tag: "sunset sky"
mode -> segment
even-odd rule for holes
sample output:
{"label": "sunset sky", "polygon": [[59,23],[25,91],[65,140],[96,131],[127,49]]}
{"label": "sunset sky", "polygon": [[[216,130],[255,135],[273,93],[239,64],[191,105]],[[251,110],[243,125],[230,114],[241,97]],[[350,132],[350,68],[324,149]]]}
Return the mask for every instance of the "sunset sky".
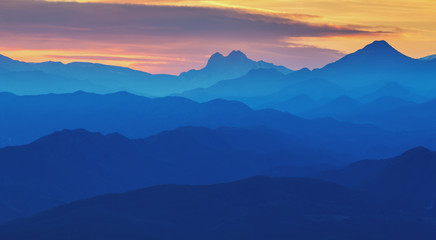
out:
{"label": "sunset sky", "polygon": [[52,60],[65,62],[82,61],[124,66],[152,73],[167,73],[176,74],[190,69],[203,67],[209,56],[217,51],[227,54],[232,50],[241,50],[253,59],[269,61],[292,69],[320,67],[375,40],[385,39],[399,50],[412,57],[422,57],[436,53],[436,1],[432,0],[253,0],[166,1],[162,0],[114,0],[62,1],[0,0],[0,54],[19,60],[36,62]]}

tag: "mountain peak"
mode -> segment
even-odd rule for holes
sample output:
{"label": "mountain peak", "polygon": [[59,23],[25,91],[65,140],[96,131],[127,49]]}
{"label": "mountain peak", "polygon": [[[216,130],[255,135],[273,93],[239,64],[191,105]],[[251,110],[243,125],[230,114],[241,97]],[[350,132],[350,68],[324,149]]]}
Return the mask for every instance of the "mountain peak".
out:
{"label": "mountain peak", "polygon": [[370,44],[369,44],[359,51],[361,52],[370,53],[380,55],[388,55],[386,54],[393,55],[398,55],[398,54],[402,55],[401,53],[394,48],[387,42],[383,40],[377,40],[379,41],[375,41]]}
{"label": "mountain peak", "polygon": [[234,50],[226,57],[234,59],[248,59],[246,55],[242,52],[238,50]]}
{"label": "mountain peak", "polygon": [[219,52],[214,53],[213,55],[211,55],[210,59],[219,58],[224,58],[224,56]]}
{"label": "mountain peak", "polygon": [[228,59],[243,60],[249,59],[248,58],[242,51],[238,50],[232,50],[229,55],[225,56],[219,52],[214,53],[209,59],[209,62],[213,62],[215,61]]}
{"label": "mountain peak", "polygon": [[389,47],[393,48],[392,47],[387,41],[383,40],[378,40],[374,41],[370,44],[367,45],[367,47],[371,47],[382,48]]}
{"label": "mountain peak", "polygon": [[209,66],[223,61],[225,60],[225,57],[219,52],[217,52],[212,55],[211,56],[208,61],[207,65]]}
{"label": "mountain peak", "polygon": [[[390,44],[383,40],[379,40],[367,45],[363,48],[353,53],[347,55],[335,62],[327,65],[320,70],[330,70],[334,69],[336,75],[338,71],[344,73],[344,72],[348,73],[356,74],[356,71],[361,71],[364,69],[372,68],[372,74],[378,71],[382,74],[386,74],[386,69],[392,68],[399,69],[406,67],[414,60],[398,51],[390,45]],[[367,72],[366,70],[363,71]]]}
{"label": "mountain peak", "polygon": [[214,53],[209,59],[207,65],[207,66],[212,67],[224,66],[222,64],[228,65],[228,64],[232,65],[240,63],[244,63],[250,61],[246,55],[240,51],[238,50],[234,50],[227,56],[225,56],[218,52]]}

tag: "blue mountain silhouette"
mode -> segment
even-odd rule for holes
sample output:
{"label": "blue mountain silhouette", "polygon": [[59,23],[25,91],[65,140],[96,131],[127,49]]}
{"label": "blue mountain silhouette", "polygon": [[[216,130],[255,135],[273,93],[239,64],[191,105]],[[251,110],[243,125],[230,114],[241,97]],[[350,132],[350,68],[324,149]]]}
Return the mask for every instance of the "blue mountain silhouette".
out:
{"label": "blue mountain silhouette", "polygon": [[207,184],[235,180],[255,175],[259,172],[272,168],[284,165],[303,166],[328,162],[333,164],[336,160],[334,154],[302,141],[298,138],[275,131],[266,129],[251,130],[225,127],[214,130],[197,127],[187,127],[165,132],[147,138],[130,140],[119,134],[103,135],[99,133],[92,133],[82,129],[59,131],[26,145],[0,149],[0,178],[2,182],[0,189],[0,222],[27,215],[75,200],[102,194],[121,192],[143,187],[167,183],[192,184]]}
{"label": "blue mountain silhouette", "polygon": [[235,182],[207,186],[165,185],[118,194],[113,194],[80,201],[47,211],[30,218],[8,224],[0,227],[0,236],[4,239],[24,239],[28,238],[50,240],[65,236],[71,239],[146,239],[267,239],[319,239],[328,238],[341,240],[350,239],[408,239],[417,237],[426,240],[434,239],[436,232],[435,228],[428,215],[418,212],[408,212],[392,207],[387,203],[379,201],[375,198],[331,183],[308,179],[255,177]]}
{"label": "blue mountain silhouette", "polygon": [[432,210],[436,197],[436,178],[434,174],[436,170],[436,153],[422,147],[418,147],[407,151],[401,155],[393,158],[382,160],[368,160],[356,162],[345,168],[340,170],[327,172],[320,174],[321,179],[329,180],[344,185],[372,193],[380,198],[389,201],[392,205],[396,204],[404,208],[409,208],[421,210]]}
{"label": "blue mountain silhouette", "polygon": [[0,94],[0,113],[4,115],[0,120],[0,128],[2,132],[2,145],[17,145],[30,142],[38,138],[49,134],[56,130],[81,128],[106,134],[118,132],[130,138],[143,138],[163,131],[185,126],[199,126],[213,128],[224,126],[252,129],[261,128],[270,128],[299,138],[305,142],[309,142],[322,148],[328,148],[332,151],[344,153],[348,160],[356,160],[360,158],[388,156],[397,153],[405,147],[416,144],[416,139],[400,133],[391,133],[370,125],[359,125],[327,119],[307,120],[290,114],[272,110],[262,110],[256,111],[239,102],[222,100],[215,100],[203,103],[198,103],[187,99],[176,97],[171,97],[152,99],[138,96],[123,92],[113,94],[101,95],[82,92],[77,92],[72,94],[53,94],[37,96],[17,96],[9,94]]}
{"label": "blue mountain silhouette", "polygon": [[0,55],[0,86],[2,90],[20,94],[68,93],[80,90],[98,93],[108,93],[120,91],[127,91],[146,96],[165,96],[174,93],[200,87],[207,87],[221,80],[243,76],[251,70],[256,69],[267,69],[272,68],[284,73],[290,73],[292,71],[282,66],[277,66],[273,64],[262,61],[257,62],[247,58],[246,55],[239,51],[232,51],[227,58],[218,53],[211,56],[206,66],[199,70],[193,70],[183,73],[178,76],[165,74],[151,74],[122,67],[91,63],[81,62],[76,62],[68,64],[57,62],[29,63],[16,61],[7,57]]}

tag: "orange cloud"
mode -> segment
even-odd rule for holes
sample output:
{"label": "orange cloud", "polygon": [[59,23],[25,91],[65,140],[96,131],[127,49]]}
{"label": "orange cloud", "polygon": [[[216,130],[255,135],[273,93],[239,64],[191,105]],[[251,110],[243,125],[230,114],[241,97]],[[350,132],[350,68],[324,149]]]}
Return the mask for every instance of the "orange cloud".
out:
{"label": "orange cloud", "polygon": [[[320,17],[307,20],[314,23],[328,23],[338,25],[360,25],[387,28],[398,28],[403,29],[402,35],[388,38],[392,42],[405,50],[407,54],[416,57],[430,54],[436,52],[436,47],[434,43],[436,36],[436,1],[432,0],[322,0],[290,0],[286,1],[278,0],[253,0],[249,1],[241,0],[210,0],[204,1],[178,0],[174,1],[162,0],[84,0],[81,2],[105,2],[120,3],[153,4],[181,5],[192,6],[213,6],[232,7],[288,14],[296,13]],[[356,39],[352,39],[349,43],[345,40],[333,45],[331,47],[339,50],[346,51],[356,46]],[[324,39],[311,39],[308,43],[312,44],[318,42],[315,46],[320,46],[324,45]],[[367,43],[367,39],[363,38],[358,44]]]}

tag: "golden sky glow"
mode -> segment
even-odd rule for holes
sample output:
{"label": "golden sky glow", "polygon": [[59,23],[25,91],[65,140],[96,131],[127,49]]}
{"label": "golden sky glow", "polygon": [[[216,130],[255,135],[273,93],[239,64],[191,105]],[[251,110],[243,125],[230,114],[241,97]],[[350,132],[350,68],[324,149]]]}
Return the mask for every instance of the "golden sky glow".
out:
{"label": "golden sky glow", "polygon": [[[111,41],[84,33],[88,29],[86,25],[75,24],[76,20],[60,25],[52,26],[46,22],[37,26],[44,29],[42,34],[28,33],[24,30],[18,31],[0,31],[0,48],[1,54],[22,60],[32,61],[58,60],[63,62],[80,61],[87,61],[126,66],[154,73],[158,72],[175,73],[192,68],[202,67],[208,55],[221,50],[224,54],[233,49],[239,49],[247,53],[249,57],[271,61],[295,69],[305,66],[312,67],[319,67],[346,53],[352,52],[374,40],[385,39],[402,52],[413,57],[422,57],[427,55],[436,54],[436,1],[432,0],[317,0],[217,0],[203,1],[127,0],[123,1],[111,0],[76,0],[82,3],[97,2],[127,4],[185,6],[232,9],[236,11],[231,13],[231,21],[227,19],[229,13],[223,12],[217,15],[227,17],[217,23],[232,26],[232,21],[239,23],[239,19],[247,20],[247,40],[234,31],[228,33],[221,29],[220,36],[212,36],[213,33],[205,31],[202,26],[195,25],[192,30],[188,27],[182,26],[186,33],[173,36],[169,33],[161,31],[145,33],[142,41],[132,41],[133,36],[137,40],[138,29],[133,32],[113,32],[116,39]],[[259,21],[259,34],[271,28],[267,24],[273,23],[272,28],[278,27],[270,35],[275,37],[254,40],[256,25]],[[169,22],[173,19],[159,17],[156,22],[168,21],[166,25],[150,24],[149,28],[164,29],[171,27],[177,32],[177,24]],[[286,26],[282,26],[287,19],[309,25],[308,30],[300,30],[304,27],[289,24],[289,34],[280,34],[279,30],[287,32]],[[80,33],[76,37],[65,36],[54,28],[69,27]],[[178,19],[186,20],[184,24],[197,22],[202,13],[196,13],[199,17],[188,21],[181,15],[186,14],[186,19],[190,14],[185,12],[179,13],[171,10],[169,15],[180,15]],[[130,17],[128,13],[114,10],[114,15],[122,21]],[[32,22],[20,22],[22,29],[31,29]],[[152,18],[136,22],[143,22],[146,29],[149,21],[154,22]],[[96,17],[107,20],[107,16],[97,12]],[[238,16],[239,9],[245,13],[244,17]],[[214,20],[210,20],[209,27],[214,28]],[[195,49],[190,49],[190,43],[199,47]],[[293,34],[295,28],[302,31],[297,34]],[[334,33],[334,28],[338,28],[340,33]],[[229,36],[220,40],[221,35]],[[55,2],[72,2],[60,0]],[[32,45],[25,41],[33,41]]]}

